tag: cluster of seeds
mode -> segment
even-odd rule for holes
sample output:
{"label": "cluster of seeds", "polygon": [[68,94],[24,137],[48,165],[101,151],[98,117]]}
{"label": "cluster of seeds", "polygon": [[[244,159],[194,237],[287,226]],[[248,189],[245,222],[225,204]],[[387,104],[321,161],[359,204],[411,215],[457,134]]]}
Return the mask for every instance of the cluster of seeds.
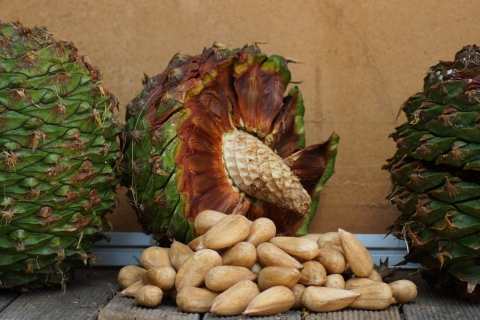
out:
{"label": "cluster of seeds", "polygon": [[140,306],[154,307],[160,304],[163,298],[169,297],[175,300],[179,308],[186,312],[204,313],[208,311],[220,316],[239,315],[273,315],[297,308],[305,308],[314,312],[327,312],[349,308],[371,310],[385,309],[392,304],[409,302],[416,298],[417,289],[414,283],[408,280],[398,280],[388,284],[383,282],[381,276],[373,267],[372,257],[368,251],[354,235],[341,229],[320,235],[309,235],[302,237],[288,237],[276,236],[275,224],[269,218],[259,218],[253,222],[240,215],[229,215],[206,209],[198,215],[194,223],[195,230],[198,236],[187,245],[174,241],[170,248],[150,247],[142,253],[140,260],[141,266],[126,266],[119,271],[118,280],[123,289],[122,294],[134,297]]}

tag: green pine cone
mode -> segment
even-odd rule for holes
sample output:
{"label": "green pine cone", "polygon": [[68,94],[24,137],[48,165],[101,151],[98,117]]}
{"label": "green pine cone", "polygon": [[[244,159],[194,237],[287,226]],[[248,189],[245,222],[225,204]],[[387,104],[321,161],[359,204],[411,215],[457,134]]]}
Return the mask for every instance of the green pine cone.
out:
{"label": "green pine cone", "polygon": [[0,253],[0,287],[17,289],[26,291],[53,284],[64,284],[72,278],[74,267],[87,264],[88,259],[94,260],[92,243],[105,238],[104,234],[109,228],[104,216],[116,206],[114,187],[119,181],[119,175],[114,168],[120,155],[117,140],[121,127],[112,110],[119,107],[117,99],[102,86],[102,77],[98,69],[85,61],[71,42],[55,40],[45,28],[27,28],[18,23],[0,23]]}
{"label": "green pine cone", "polygon": [[431,67],[424,81],[423,91],[411,96],[401,108],[407,117],[407,122],[397,127],[391,135],[397,145],[397,151],[384,167],[390,172],[392,187],[388,196],[392,203],[396,204],[401,213],[398,219],[390,228],[394,235],[407,241],[409,250],[404,262],[421,263],[424,276],[438,287],[453,288],[456,282],[461,287],[467,288],[467,296],[472,300],[477,300],[480,290],[473,290],[480,281],[480,112],[480,48],[474,45],[465,47],[455,55],[455,61],[443,62]]}

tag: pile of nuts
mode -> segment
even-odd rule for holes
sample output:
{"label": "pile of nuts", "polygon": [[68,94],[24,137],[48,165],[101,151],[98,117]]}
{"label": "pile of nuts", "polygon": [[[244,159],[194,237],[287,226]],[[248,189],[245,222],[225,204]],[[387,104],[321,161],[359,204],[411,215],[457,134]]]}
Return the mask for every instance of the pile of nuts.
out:
{"label": "pile of nuts", "polygon": [[373,267],[371,254],[354,235],[341,229],[320,235],[309,235],[302,237],[288,237],[276,236],[275,224],[269,218],[259,218],[253,222],[240,215],[228,215],[212,210],[205,210],[198,215],[194,222],[194,227],[198,236],[187,245],[174,241],[170,248],[149,247],[140,255],[141,266],[127,266],[121,269],[118,276],[118,281],[123,290],[121,294],[134,297],[139,306],[154,307],[160,304],[163,298],[170,297],[175,300],[178,307],[185,312],[203,313],[208,312],[223,316],[234,315],[271,315],[285,312],[293,308],[305,308],[314,312],[327,312],[349,308],[369,310],[382,310],[392,304],[411,302],[417,295],[416,285],[408,280],[399,280],[387,284]]}

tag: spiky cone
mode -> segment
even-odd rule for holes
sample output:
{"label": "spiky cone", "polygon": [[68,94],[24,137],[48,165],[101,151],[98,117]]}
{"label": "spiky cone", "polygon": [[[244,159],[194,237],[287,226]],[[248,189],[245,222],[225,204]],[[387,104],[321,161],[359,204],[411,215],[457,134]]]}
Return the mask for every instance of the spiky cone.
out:
{"label": "spiky cone", "polygon": [[118,106],[117,99],[104,88],[100,71],[79,55],[73,43],[55,40],[45,28],[36,27],[30,30],[18,23],[0,23],[0,253],[0,287],[27,290],[35,289],[50,284],[63,284],[72,278],[74,267],[86,264],[89,259],[93,259],[93,243],[104,238],[103,231],[110,230],[104,216],[116,206],[113,188],[119,181],[119,176],[114,168],[120,149],[116,140],[122,129],[112,111]]}
{"label": "spiky cone", "polygon": [[324,143],[305,147],[302,95],[297,87],[293,87],[283,96],[290,81],[290,73],[287,67],[288,60],[279,56],[267,56],[255,45],[233,50],[217,43],[196,56],[175,55],[164,72],[147,80],[145,90],[127,106],[127,121],[122,146],[125,154],[122,167],[125,172],[125,183],[131,189],[130,200],[146,233],[152,233],[158,241],[163,237],[188,242],[194,235],[192,224],[197,214],[207,209],[244,215],[253,220],[259,217],[268,217],[276,223],[278,234],[289,235],[304,234],[317,208],[320,192],[325,182],[332,174],[339,136],[333,135]]}
{"label": "spiky cone", "polygon": [[478,294],[480,289],[473,291],[480,282],[480,246],[478,241],[480,234],[480,106],[480,48],[476,46],[466,46],[456,54],[454,61],[440,63],[431,67],[424,81],[423,91],[412,96],[403,104],[402,109],[407,117],[407,122],[399,126],[391,136],[397,142],[397,152],[383,168],[389,170],[392,186],[388,197],[402,213],[390,228],[395,236],[407,240],[409,251],[405,258],[405,262],[421,263],[423,276],[438,287],[453,288],[455,278],[459,279],[469,291],[469,295]]}

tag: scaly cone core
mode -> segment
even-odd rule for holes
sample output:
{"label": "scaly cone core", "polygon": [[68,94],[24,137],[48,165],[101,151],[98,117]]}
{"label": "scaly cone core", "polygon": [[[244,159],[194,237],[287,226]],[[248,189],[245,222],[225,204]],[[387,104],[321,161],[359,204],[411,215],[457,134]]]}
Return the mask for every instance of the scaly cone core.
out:
{"label": "scaly cone core", "polygon": [[266,201],[279,207],[294,211],[301,215],[307,214],[310,210],[311,198],[298,179],[291,170],[274,151],[269,148],[257,138],[250,134],[240,130],[233,130],[224,134],[223,139],[223,155],[226,167],[229,174],[236,186],[247,194],[257,199]]}

